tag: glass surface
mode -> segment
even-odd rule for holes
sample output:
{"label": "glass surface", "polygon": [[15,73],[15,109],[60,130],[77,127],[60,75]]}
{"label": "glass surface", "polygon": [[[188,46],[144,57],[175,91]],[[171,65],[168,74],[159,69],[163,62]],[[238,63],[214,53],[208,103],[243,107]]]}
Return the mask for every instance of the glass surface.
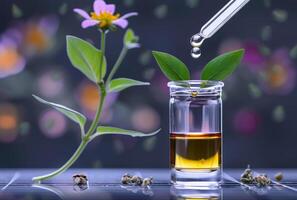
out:
{"label": "glass surface", "polygon": [[[88,169],[77,168],[71,169],[49,181],[46,181],[41,184],[33,184],[32,179],[36,175],[48,173],[52,169],[20,169],[0,170],[0,189],[1,191],[0,200],[37,200],[41,199],[46,200],[108,200],[184,200],[192,199],[209,200],[243,200],[258,199],[281,200],[296,200],[297,171],[294,169],[254,169],[256,172],[265,173],[270,177],[281,171],[285,175],[281,184],[266,188],[250,187],[246,187],[239,183],[240,176],[244,169],[226,169],[224,184],[218,189],[193,190],[190,188],[181,188],[169,185],[169,170],[165,169],[143,169],[139,168],[127,169],[104,169],[100,168]],[[154,181],[150,188],[146,188],[135,186],[129,186],[121,185],[120,181],[123,174],[127,173],[132,174],[138,173],[145,177],[153,177]],[[73,186],[72,175],[77,173],[85,173],[89,179],[89,186],[85,188]],[[15,177],[14,181],[11,180]]]}
{"label": "glass surface", "polygon": [[221,96],[223,83],[214,81],[191,81],[169,82],[170,94],[169,112],[170,148],[171,182],[176,185],[204,187],[218,187],[221,181],[222,165],[222,101]]}

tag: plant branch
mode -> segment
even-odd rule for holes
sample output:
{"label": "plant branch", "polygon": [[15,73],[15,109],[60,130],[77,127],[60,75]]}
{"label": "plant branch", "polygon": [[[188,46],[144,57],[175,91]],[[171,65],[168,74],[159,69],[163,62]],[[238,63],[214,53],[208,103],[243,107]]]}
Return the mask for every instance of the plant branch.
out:
{"label": "plant branch", "polygon": [[86,138],[89,142],[90,138],[90,137],[96,129],[97,125],[99,122],[100,117],[102,113],[105,99],[106,95],[106,91],[104,83],[100,82],[102,83],[99,83],[99,87],[101,96],[99,105],[94,119],[87,133],[86,134]]}
{"label": "plant branch", "polygon": [[104,77],[102,75],[102,71],[103,73],[102,67],[104,60],[105,55],[106,37],[106,33],[103,29],[101,32],[101,52],[102,52],[100,57],[99,68],[100,78],[99,76],[99,81],[102,82],[102,80]]}
{"label": "plant branch", "polygon": [[106,84],[107,86],[107,88],[114,75],[117,71],[126,55],[128,51],[128,48],[124,45],[118,58],[116,62],[112,68],[112,69],[107,79]]}

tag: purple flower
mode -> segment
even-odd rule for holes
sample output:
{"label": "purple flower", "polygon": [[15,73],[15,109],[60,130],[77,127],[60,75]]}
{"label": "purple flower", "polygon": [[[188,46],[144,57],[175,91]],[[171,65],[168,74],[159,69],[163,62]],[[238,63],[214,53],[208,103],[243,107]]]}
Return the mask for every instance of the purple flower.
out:
{"label": "purple flower", "polygon": [[86,19],[81,23],[82,28],[87,28],[89,27],[98,25],[100,28],[105,30],[113,26],[114,25],[116,25],[122,28],[126,28],[128,24],[127,18],[132,16],[136,16],[138,14],[135,12],[129,13],[124,15],[120,18],[120,14],[115,14],[115,5],[113,4],[107,4],[102,0],[95,0],[93,6],[94,12],[91,12],[90,15],[85,11],[77,8],[73,10],[81,16]]}
{"label": "purple flower", "polygon": [[24,69],[26,61],[25,60],[23,56],[19,53],[18,48],[14,41],[4,36],[5,37],[0,38],[0,78],[4,78],[8,76],[16,74],[20,72]]}

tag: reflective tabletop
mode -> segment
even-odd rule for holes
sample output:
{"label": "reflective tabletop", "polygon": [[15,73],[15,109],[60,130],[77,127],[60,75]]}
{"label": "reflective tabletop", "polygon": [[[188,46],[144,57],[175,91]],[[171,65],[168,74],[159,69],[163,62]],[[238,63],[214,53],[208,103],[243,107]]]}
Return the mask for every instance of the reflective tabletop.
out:
{"label": "reflective tabletop", "polygon": [[[266,173],[269,177],[273,178],[276,173],[281,172],[285,175],[281,183],[273,182],[272,186],[260,188],[240,184],[239,179],[243,169],[228,169],[224,171],[224,183],[220,189],[199,189],[179,188],[173,187],[170,183],[170,171],[166,169],[72,169],[53,179],[39,184],[34,184],[31,179],[35,176],[50,172],[52,169],[11,169],[7,170],[3,169],[0,172],[0,199],[23,199],[27,200],[42,199],[77,199],[118,200],[127,199],[131,200],[150,199],[169,199],[176,200],[191,199],[208,200],[223,199],[227,200],[232,199],[250,199],[297,199],[297,170],[289,169],[256,169],[256,173]],[[154,182],[150,187],[130,186],[121,185],[121,178],[124,173],[135,174],[144,177],[154,177]],[[89,181],[89,185],[79,186],[73,184],[72,176],[78,173],[86,174]]]}

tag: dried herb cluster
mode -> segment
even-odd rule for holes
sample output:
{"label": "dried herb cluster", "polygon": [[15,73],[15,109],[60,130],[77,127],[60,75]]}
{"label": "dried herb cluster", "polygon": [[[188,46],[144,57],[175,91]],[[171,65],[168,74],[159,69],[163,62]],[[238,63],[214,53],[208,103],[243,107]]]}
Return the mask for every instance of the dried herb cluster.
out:
{"label": "dried herb cluster", "polygon": [[132,175],[126,173],[126,174],[123,175],[121,179],[121,183],[124,185],[128,185],[137,186],[147,187],[151,185],[153,181],[153,178],[152,177],[144,178],[141,177],[136,175],[132,176]]}
{"label": "dried herb cluster", "polygon": [[280,172],[276,174],[275,177],[274,177],[277,182],[278,182],[282,181],[283,177],[283,174]]}
{"label": "dried herb cluster", "polygon": [[266,174],[262,174],[256,175],[254,176],[253,172],[250,168],[249,165],[248,167],[241,176],[240,181],[245,184],[254,184],[259,187],[263,187],[268,186],[271,184],[271,180],[270,179]]}
{"label": "dried herb cluster", "polygon": [[88,179],[86,175],[84,174],[74,174],[72,177],[74,186],[74,190],[77,191],[82,191],[88,189],[89,185],[88,187]]}

